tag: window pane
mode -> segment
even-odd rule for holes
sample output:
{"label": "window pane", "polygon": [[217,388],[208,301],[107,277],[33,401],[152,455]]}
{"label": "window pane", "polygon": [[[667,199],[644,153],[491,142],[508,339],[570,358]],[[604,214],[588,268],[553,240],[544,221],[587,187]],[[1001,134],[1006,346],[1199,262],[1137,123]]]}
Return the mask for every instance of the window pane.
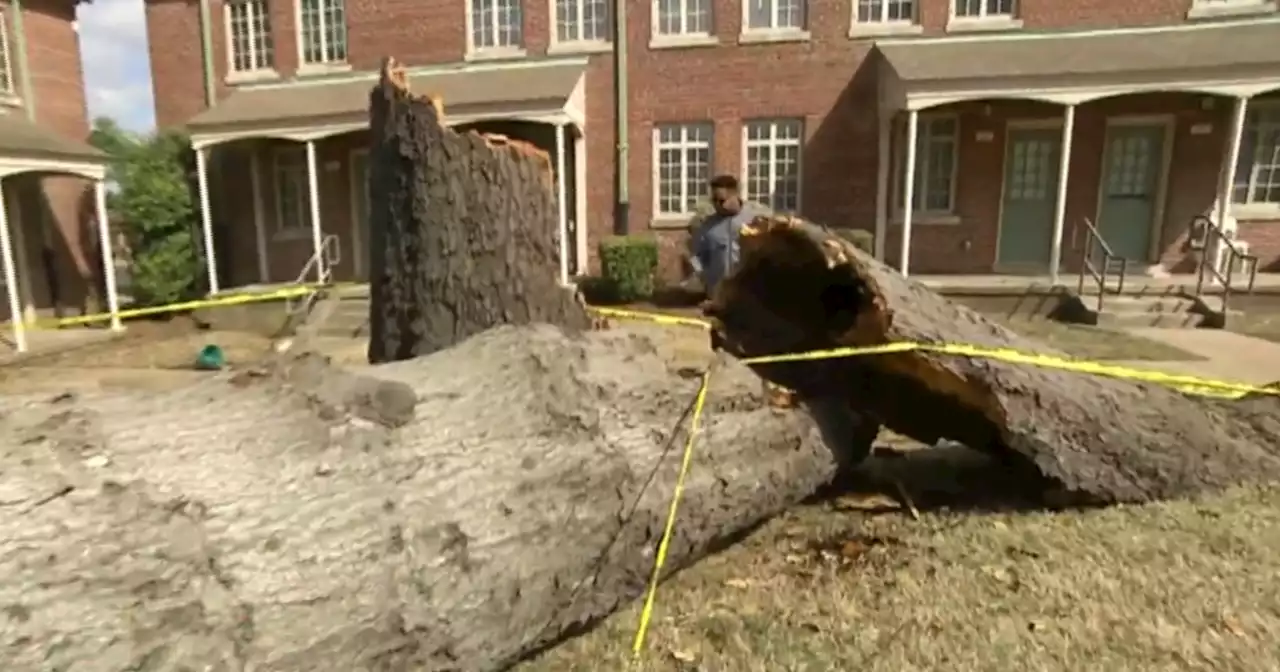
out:
{"label": "window pane", "polygon": [[656,158],[655,184],[658,215],[685,215],[693,211],[699,199],[705,195],[707,182],[710,176],[712,151],[711,140],[713,134],[711,124],[664,124],[657,127],[655,152]]}
{"label": "window pane", "polygon": [[773,0],[744,0],[748,5],[748,27],[752,29],[766,29],[772,27],[773,5]]}

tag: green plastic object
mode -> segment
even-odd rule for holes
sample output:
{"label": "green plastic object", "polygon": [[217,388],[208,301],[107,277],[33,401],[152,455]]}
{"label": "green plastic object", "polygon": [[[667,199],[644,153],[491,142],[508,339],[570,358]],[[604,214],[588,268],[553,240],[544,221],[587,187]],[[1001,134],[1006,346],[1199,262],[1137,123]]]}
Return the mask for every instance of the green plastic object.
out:
{"label": "green plastic object", "polygon": [[214,371],[223,369],[226,364],[224,353],[220,347],[214,344],[210,344],[203,347],[196,359],[195,366],[196,370]]}

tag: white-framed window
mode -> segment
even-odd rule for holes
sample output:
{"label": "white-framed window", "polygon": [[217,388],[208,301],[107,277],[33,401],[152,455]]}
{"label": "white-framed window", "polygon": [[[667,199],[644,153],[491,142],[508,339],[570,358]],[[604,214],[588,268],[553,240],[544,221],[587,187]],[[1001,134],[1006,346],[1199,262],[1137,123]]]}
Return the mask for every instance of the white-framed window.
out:
{"label": "white-framed window", "polygon": [[516,49],[523,48],[523,15],[522,0],[468,0],[470,24],[470,48],[475,51]]}
{"label": "white-framed window", "polygon": [[310,231],[312,225],[310,212],[306,150],[301,147],[285,147],[275,150],[273,157],[273,168],[278,232],[284,234],[294,233],[300,231]]}
{"label": "white-framed window", "polygon": [[746,31],[785,31],[804,30],[806,25],[807,0],[743,0],[744,26]]}
{"label": "white-framed window", "polygon": [[744,189],[745,198],[765,205],[779,212],[793,212],[799,210],[801,158],[804,129],[803,121],[797,119],[749,120],[743,127]]}
{"label": "white-framed window", "polygon": [[8,19],[7,13],[0,12],[0,95],[12,96],[16,91],[12,68]]}
{"label": "white-framed window", "polygon": [[231,73],[247,73],[271,70],[274,66],[274,50],[268,3],[267,0],[228,0],[224,5],[229,57],[229,69]]}
{"label": "white-framed window", "polygon": [[345,11],[345,0],[298,0],[298,14],[300,29],[299,41],[300,61],[303,65],[316,65],[346,63],[347,59],[347,25]]}
{"label": "white-framed window", "polygon": [[657,218],[686,216],[694,212],[700,199],[706,196],[713,162],[714,125],[710,122],[657,124],[653,131],[655,196],[655,214]]}
{"label": "white-framed window", "polygon": [[[953,214],[954,209],[955,189],[958,164],[959,121],[955,115],[921,115],[918,120],[913,195],[913,216]],[[907,130],[905,122],[897,125],[897,141],[895,145],[895,213],[901,213],[904,207],[906,186],[905,175],[906,163]]]}
{"label": "white-framed window", "polygon": [[987,19],[1005,20],[1013,19],[1017,8],[1015,0],[952,0],[952,17],[958,19],[982,20]]}
{"label": "white-framed window", "polygon": [[1235,172],[1233,200],[1235,204],[1280,206],[1280,102],[1272,103],[1256,103],[1248,112],[1237,165]]}
{"label": "white-framed window", "polygon": [[561,43],[594,42],[606,42],[610,39],[611,29],[611,0],[554,0],[556,33],[556,42]]}
{"label": "white-framed window", "polygon": [[653,34],[659,36],[711,35],[712,31],[712,0],[654,0],[652,8]]}
{"label": "white-framed window", "polygon": [[915,20],[916,0],[855,0],[854,21],[855,25],[913,24]]}

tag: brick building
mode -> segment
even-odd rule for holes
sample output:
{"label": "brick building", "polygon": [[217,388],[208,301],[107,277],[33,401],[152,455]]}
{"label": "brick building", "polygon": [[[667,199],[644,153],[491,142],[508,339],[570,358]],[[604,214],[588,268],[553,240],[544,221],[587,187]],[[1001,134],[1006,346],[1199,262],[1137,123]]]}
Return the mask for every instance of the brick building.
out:
{"label": "brick building", "polygon": [[[1095,222],[1110,245],[1140,268],[1185,270],[1188,220],[1199,213],[1220,215],[1271,269],[1280,265],[1280,20],[1274,0],[657,0],[627,3],[630,232],[654,231],[669,251],[681,245],[689,210],[713,172],[739,173],[750,197],[834,225],[876,231],[878,251],[895,264],[907,253],[913,273],[1043,273],[1055,256],[1066,270],[1078,264],[1085,219]],[[363,182],[367,91],[384,54],[410,64],[414,90],[442,95],[450,123],[519,137],[546,147],[558,161],[575,272],[588,272],[596,241],[613,231],[615,141],[611,1],[587,0],[147,0],[158,122],[187,126],[205,159],[209,226],[222,287],[293,280],[324,234],[337,236],[345,253],[337,277],[357,279],[365,276]],[[671,273],[678,255],[663,255]]]}
{"label": "brick building", "polygon": [[85,143],[89,130],[76,20],[77,0],[10,0],[0,5],[0,185],[0,255],[5,272],[0,283],[6,289],[0,319],[22,314],[23,319],[13,321],[14,339],[19,349],[26,347],[22,326],[47,309],[63,312],[96,312],[114,303],[114,290],[102,272],[103,229],[98,227],[103,181],[105,177],[105,157]]}

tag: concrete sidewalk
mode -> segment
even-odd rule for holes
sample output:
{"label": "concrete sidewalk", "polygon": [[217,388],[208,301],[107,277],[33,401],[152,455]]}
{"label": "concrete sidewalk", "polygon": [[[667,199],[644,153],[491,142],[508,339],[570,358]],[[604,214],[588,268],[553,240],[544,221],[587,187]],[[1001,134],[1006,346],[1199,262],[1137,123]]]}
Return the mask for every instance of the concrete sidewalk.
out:
{"label": "concrete sidewalk", "polygon": [[1127,366],[1257,385],[1280,381],[1280,344],[1224,330],[1195,329],[1133,328],[1125,330],[1128,334],[1169,345],[1205,359],[1201,361],[1139,361],[1117,362]]}

